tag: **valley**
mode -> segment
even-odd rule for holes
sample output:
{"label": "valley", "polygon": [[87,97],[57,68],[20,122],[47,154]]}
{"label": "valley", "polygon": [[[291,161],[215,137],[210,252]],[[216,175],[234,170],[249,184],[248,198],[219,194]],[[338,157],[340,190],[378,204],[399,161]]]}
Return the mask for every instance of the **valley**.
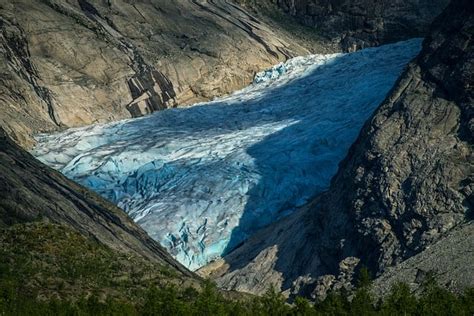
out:
{"label": "valley", "polygon": [[257,75],[254,84],[227,97],[183,109],[170,109],[142,118],[69,130],[58,134],[39,136],[33,154],[46,164],[60,171],[70,178],[97,192],[122,208],[156,240],[166,247],[177,260],[192,270],[199,268],[233,249],[259,229],[291,213],[314,196],[326,189],[341,160],[357,136],[363,124],[382,101],[405,66],[419,52],[421,40],[416,39],[348,54],[316,55],[295,58]]}
{"label": "valley", "polygon": [[0,315],[256,315],[260,316],[331,315],[472,315],[474,310],[474,153],[474,2],[468,0],[71,0],[0,0]]}

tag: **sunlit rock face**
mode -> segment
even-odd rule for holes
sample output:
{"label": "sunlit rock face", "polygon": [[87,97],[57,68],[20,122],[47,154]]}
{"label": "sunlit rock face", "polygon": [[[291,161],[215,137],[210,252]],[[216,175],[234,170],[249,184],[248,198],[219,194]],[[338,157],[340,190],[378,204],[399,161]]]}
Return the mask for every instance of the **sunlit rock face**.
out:
{"label": "sunlit rock face", "polygon": [[60,134],[40,136],[34,154],[42,161],[118,204],[155,239],[159,241],[181,262],[192,269],[198,268],[237,246],[258,229],[292,212],[315,195],[326,189],[341,160],[357,136],[363,124],[383,100],[406,65],[419,51],[421,40],[413,40],[365,50],[350,54],[316,55],[295,58],[257,75],[254,84],[225,98],[183,109],[168,109],[143,118],[68,130]]}
{"label": "sunlit rock face", "polygon": [[315,36],[303,43],[291,31],[271,26],[251,15],[237,5],[227,0],[200,1],[182,0],[113,1],[95,0],[17,0],[0,2],[0,107],[0,125],[21,146],[31,148],[34,144],[33,135],[42,132],[52,132],[68,128],[115,121],[144,115],[166,108],[187,105],[225,95],[250,84],[256,72],[292,57],[311,53],[333,52],[327,42]]}

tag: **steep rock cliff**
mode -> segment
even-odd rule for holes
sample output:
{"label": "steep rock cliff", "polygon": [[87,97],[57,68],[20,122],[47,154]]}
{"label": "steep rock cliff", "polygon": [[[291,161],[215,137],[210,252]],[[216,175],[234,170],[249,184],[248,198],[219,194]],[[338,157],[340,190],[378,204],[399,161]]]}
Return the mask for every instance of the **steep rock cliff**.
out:
{"label": "steep rock cliff", "polygon": [[[272,284],[289,292],[313,296],[323,295],[328,289],[349,285],[354,272],[362,265],[367,266],[377,277],[389,268],[417,254],[422,254],[431,246],[447,238],[454,238],[450,243],[461,244],[467,232],[472,232],[473,196],[473,99],[474,49],[473,45],[474,5],[468,0],[454,0],[435,21],[419,55],[410,65],[374,115],[367,123],[346,157],[341,163],[328,191],[293,215],[263,230],[225,258],[203,269],[200,273],[213,276],[224,287],[259,293]],[[472,253],[468,247],[459,251],[458,256],[467,258],[463,262],[472,262]],[[462,225],[464,234],[450,234],[453,230]],[[472,279],[459,282],[459,286],[472,285]]]}
{"label": "steep rock cliff", "polygon": [[23,0],[11,2],[3,0],[0,4],[0,71],[2,75],[0,80],[0,123],[17,142],[27,146],[33,143],[31,134],[69,127],[139,116],[161,109],[208,99],[231,92],[251,82],[255,72],[292,56],[306,54],[310,51],[324,50],[317,40],[301,45],[291,38],[289,32],[270,27],[256,19],[238,6],[227,1],[161,0],[133,1],[69,0],[65,1],[47,0]]}
{"label": "steep rock cliff", "polygon": [[[293,17],[301,24],[314,28],[322,35],[326,36],[339,45],[345,51],[351,51],[370,46],[374,46],[415,37],[423,37],[428,33],[430,25],[436,16],[440,14],[450,0],[436,0],[432,1],[422,0],[398,0],[394,1],[352,0],[268,0],[264,1],[248,0],[234,0],[237,2],[265,15],[270,12],[275,12],[275,7],[280,9],[285,13]],[[275,13],[271,13],[270,16],[277,17]]]}

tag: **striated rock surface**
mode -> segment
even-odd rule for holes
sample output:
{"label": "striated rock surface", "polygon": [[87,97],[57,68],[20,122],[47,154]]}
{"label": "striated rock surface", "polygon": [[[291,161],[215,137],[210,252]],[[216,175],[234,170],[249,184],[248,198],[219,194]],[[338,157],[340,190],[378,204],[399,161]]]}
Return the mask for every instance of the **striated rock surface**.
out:
{"label": "striated rock surface", "polygon": [[194,275],[178,263],[156,242],[152,239],[127,216],[123,211],[84,188],[67,179],[59,173],[42,164],[20,148],[0,128],[0,228],[6,228],[14,225],[32,222],[46,222],[65,226],[115,251],[144,258],[149,262],[156,263],[169,267],[178,274],[187,277]]}
{"label": "striated rock surface", "polygon": [[[463,262],[471,262],[474,258],[470,247],[463,247],[461,242],[472,229],[473,209],[473,146],[474,52],[473,44],[474,4],[465,0],[454,0],[435,22],[419,56],[409,66],[372,118],[368,121],[340,167],[327,192],[295,214],[265,229],[226,257],[203,270],[201,274],[213,276],[224,287],[260,293],[271,283],[291,293],[297,293],[312,296],[324,295],[327,290],[349,285],[353,274],[363,263],[377,276],[389,268],[417,254],[423,258],[437,256],[426,250],[432,245],[447,238],[461,241],[457,254],[465,258]],[[456,271],[455,262],[449,263],[439,271]],[[450,232],[458,227],[466,227],[453,237]],[[473,278],[456,284],[472,286]]]}
{"label": "striated rock surface", "polygon": [[472,266],[474,243],[474,226],[472,221],[469,223],[452,230],[443,238],[424,251],[389,269],[374,281],[373,288],[374,293],[383,296],[389,293],[391,286],[399,282],[403,282],[409,285],[413,291],[420,291],[424,282],[426,281],[430,273],[435,273],[437,283],[456,293],[462,288],[472,287],[474,278],[474,270]]}
{"label": "striated rock surface", "polygon": [[181,0],[124,1],[76,0],[27,0],[11,1],[1,0],[0,5],[0,110],[0,123],[14,140],[25,146],[32,146],[31,134],[143,115],[161,109],[190,103],[229,93],[250,83],[256,72],[293,56],[307,54],[311,51],[326,51],[317,40],[300,44],[291,38],[289,32],[267,26],[235,4],[223,0],[213,1]]}
{"label": "striated rock surface", "polygon": [[414,37],[422,37],[426,35],[434,18],[439,15],[449,2],[449,0],[384,0],[380,1],[364,0],[270,0],[263,1],[250,0],[234,0],[239,3],[250,7],[263,14],[276,18],[275,7],[279,8],[284,12],[293,17],[301,24],[314,28],[321,34],[330,38],[341,46],[344,51],[351,51],[370,46],[375,46]]}

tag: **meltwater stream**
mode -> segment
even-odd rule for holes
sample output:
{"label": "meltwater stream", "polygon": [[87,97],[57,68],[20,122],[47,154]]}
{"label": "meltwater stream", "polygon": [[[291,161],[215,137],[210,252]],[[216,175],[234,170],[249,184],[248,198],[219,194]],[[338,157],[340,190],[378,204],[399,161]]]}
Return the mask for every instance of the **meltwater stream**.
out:
{"label": "meltwater stream", "polygon": [[196,269],[236,246],[258,229],[290,213],[316,194],[327,188],[339,162],[344,156],[365,122],[382,101],[408,62],[420,51],[421,39],[413,40],[364,50],[349,54],[317,55],[295,58],[257,75],[254,84],[228,97],[187,108],[165,110],[143,118],[126,120],[109,124],[70,129],[59,134],[40,135],[33,154],[45,163],[59,170],[70,178],[92,189],[119,205],[154,238],[162,243],[176,259],[192,269]]}

